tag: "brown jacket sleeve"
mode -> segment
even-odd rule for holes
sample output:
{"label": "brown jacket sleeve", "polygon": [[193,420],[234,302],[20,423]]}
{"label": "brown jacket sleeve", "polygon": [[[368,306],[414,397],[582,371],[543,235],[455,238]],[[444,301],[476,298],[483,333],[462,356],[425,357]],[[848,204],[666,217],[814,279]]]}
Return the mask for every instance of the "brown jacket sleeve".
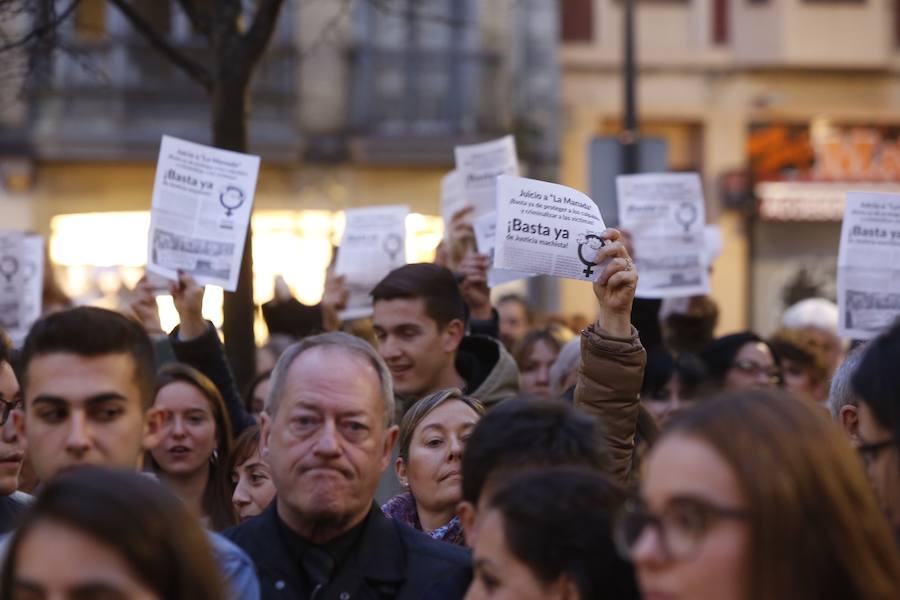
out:
{"label": "brown jacket sleeve", "polygon": [[646,361],[646,353],[638,337],[637,330],[632,326],[630,337],[622,338],[609,336],[594,324],[582,332],[581,345],[581,361],[575,393],[575,405],[598,420],[610,455],[610,472],[615,479],[625,486],[630,480],[639,405],[639,397]]}

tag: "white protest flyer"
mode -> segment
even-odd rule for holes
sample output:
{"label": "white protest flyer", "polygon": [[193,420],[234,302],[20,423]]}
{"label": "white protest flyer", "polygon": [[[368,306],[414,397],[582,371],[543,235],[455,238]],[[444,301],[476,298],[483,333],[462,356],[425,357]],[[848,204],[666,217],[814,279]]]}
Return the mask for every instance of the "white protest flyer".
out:
{"label": "white protest flyer", "polygon": [[35,321],[41,316],[42,308],[44,265],[44,238],[40,235],[28,233],[23,236],[20,248],[20,260],[23,282],[22,301],[20,307],[20,324],[18,329],[9,331],[10,335],[17,344],[21,344]]}
{"label": "white protest flyer", "polygon": [[631,234],[634,248],[634,259],[640,274],[636,296],[642,298],[665,298],[705,294],[709,293],[708,268],[706,255],[705,206],[700,177],[695,173],[658,173],[654,174],[621,175],[616,178],[620,226]]}
{"label": "white protest flyer", "polygon": [[378,282],[394,269],[406,264],[406,218],[409,213],[409,206],[377,206],[345,210],[345,226],[335,265],[335,275],[344,276],[349,296],[346,309],[340,313],[340,319],[349,320],[371,316],[372,310],[371,291]]}
{"label": "white protest flyer", "polygon": [[22,319],[22,306],[24,294],[24,281],[22,261],[22,250],[24,235],[18,231],[0,231],[0,327],[9,332],[18,330],[23,326]]}
{"label": "white protest flyer", "polygon": [[[478,252],[489,257],[493,266],[495,257],[495,244],[497,221],[497,212],[491,212],[473,220],[473,226]],[[491,288],[504,283],[531,277],[533,274],[502,269],[492,266],[487,272],[487,285]]]}
{"label": "white protest flyer", "polygon": [[473,218],[495,211],[497,177],[503,175],[518,176],[519,172],[514,136],[508,135],[492,141],[471,145],[455,147],[456,169],[459,175],[465,203],[474,206]]}
{"label": "white protest flyer", "polygon": [[453,170],[445,175],[441,180],[441,188],[440,213],[444,222],[445,237],[449,230],[450,224],[454,215],[466,206],[466,200],[463,193],[462,184],[459,171]]}
{"label": "white protest flyer", "polygon": [[163,135],[159,156],[152,200],[151,221],[148,239],[148,271],[175,280],[179,270],[189,273],[202,285],[215,284],[230,292],[236,289],[246,234],[251,214],[260,162],[259,157],[206,146]]}
{"label": "white protest flyer", "polygon": [[900,195],[873,193],[847,192],[838,256],[837,287],[839,314],[839,336],[857,339],[870,339],[891,325],[900,314]]}
{"label": "white protest flyer", "polygon": [[498,214],[494,265],[499,268],[594,282],[599,277],[601,270],[595,263],[597,253],[604,244],[600,234],[605,230],[605,225],[596,205],[587,195],[562,185],[519,177],[501,176],[498,180],[497,200]]}

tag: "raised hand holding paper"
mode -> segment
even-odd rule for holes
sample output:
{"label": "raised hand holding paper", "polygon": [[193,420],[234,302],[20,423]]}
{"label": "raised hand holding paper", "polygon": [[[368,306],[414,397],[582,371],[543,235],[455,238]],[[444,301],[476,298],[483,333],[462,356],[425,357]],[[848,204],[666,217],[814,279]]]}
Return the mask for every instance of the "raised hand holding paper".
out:
{"label": "raised hand holding paper", "polygon": [[147,271],[175,281],[178,270],[191,274],[198,283],[219,285],[229,292],[236,289],[246,234],[251,214],[260,162],[259,157],[214,148],[163,135],[160,150],[152,200],[151,221],[148,243]]}
{"label": "raised hand holding paper", "polygon": [[342,320],[361,318],[373,314],[370,293],[374,286],[392,270],[406,264],[406,234],[405,223],[409,210],[408,206],[378,206],[373,207],[349,209],[345,211],[346,223],[335,267],[335,274],[344,277],[349,295],[346,309],[339,315]]}
{"label": "raised hand holding paper", "polygon": [[696,173],[661,173],[618,176],[616,180],[620,226],[631,234],[634,246],[635,261],[641,276],[638,282],[636,296],[643,298],[663,298],[704,294],[709,292],[707,261],[705,254],[705,206],[700,178]]}
{"label": "raised hand holding paper", "polygon": [[587,195],[565,186],[521,177],[502,176],[498,178],[497,203],[497,236],[495,242],[495,267],[522,272],[529,272],[594,282],[599,277],[601,269],[594,262],[598,252],[604,243],[600,235],[606,228],[596,205]]}
{"label": "raised hand holding paper", "polygon": [[519,171],[514,138],[510,135],[485,143],[455,147],[456,167],[465,203],[474,206],[474,218],[495,211],[497,177],[501,175],[518,175]]}
{"label": "raised hand holding paper", "polygon": [[850,192],[846,197],[838,260],[837,290],[839,310],[839,334],[844,337],[869,340],[891,325],[900,314],[900,229],[900,195],[872,193]]}

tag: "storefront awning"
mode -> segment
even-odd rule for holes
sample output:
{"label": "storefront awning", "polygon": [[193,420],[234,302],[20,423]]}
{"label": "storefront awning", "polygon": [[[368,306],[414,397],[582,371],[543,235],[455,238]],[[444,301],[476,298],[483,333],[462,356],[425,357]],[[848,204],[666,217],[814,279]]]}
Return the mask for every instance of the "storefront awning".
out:
{"label": "storefront awning", "polygon": [[845,194],[849,191],[859,191],[900,194],[900,183],[828,182],[763,182],[757,184],[753,190],[758,201],[758,213],[761,219],[768,221],[791,221],[814,222],[841,221],[843,217]]}

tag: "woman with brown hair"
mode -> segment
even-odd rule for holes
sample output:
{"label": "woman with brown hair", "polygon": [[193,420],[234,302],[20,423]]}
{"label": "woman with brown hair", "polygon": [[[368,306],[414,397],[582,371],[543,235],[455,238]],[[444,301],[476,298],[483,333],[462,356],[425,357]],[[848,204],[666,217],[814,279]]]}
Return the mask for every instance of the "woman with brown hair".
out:
{"label": "woman with brown hair", "polygon": [[560,352],[561,343],[548,329],[530,330],[514,347],[512,353],[519,369],[519,392],[543,399],[549,399],[553,397],[553,391],[551,386],[550,371]]}
{"label": "woman with brown hair", "polygon": [[31,598],[126,598],[133,600],[163,600],[167,599],[218,600],[225,597],[225,590],[207,537],[189,513],[173,495],[151,479],[138,473],[110,471],[88,467],[61,474],[47,483],[7,545],[0,583],[0,597],[8,599]]}
{"label": "woman with brown hair", "polygon": [[732,393],[703,404],[675,418],[646,458],[640,501],[631,504],[618,521],[615,533],[620,550],[634,561],[644,598],[678,598],[684,600],[888,600],[900,598],[900,554],[894,545],[889,528],[874,499],[858,459],[838,429],[816,407],[775,390],[758,389]]}
{"label": "woman with brown hair", "polygon": [[150,453],[150,465],[161,481],[186,503],[188,509],[213,531],[221,531],[237,523],[231,499],[232,492],[230,472],[226,464],[231,453],[233,441],[231,426],[221,394],[210,380],[198,371],[183,364],[169,364],[162,368],[157,375],[154,409],[165,413],[165,425],[161,441]]}
{"label": "woman with brown hair", "polygon": [[399,454],[395,467],[398,479],[407,492],[393,498],[381,507],[386,516],[402,522],[439,540],[462,545],[464,541],[462,529],[455,510],[462,498],[461,477],[461,460],[463,449],[472,431],[484,412],[482,405],[475,399],[465,396],[457,389],[447,389],[432,394],[413,404],[401,421],[399,436]]}

